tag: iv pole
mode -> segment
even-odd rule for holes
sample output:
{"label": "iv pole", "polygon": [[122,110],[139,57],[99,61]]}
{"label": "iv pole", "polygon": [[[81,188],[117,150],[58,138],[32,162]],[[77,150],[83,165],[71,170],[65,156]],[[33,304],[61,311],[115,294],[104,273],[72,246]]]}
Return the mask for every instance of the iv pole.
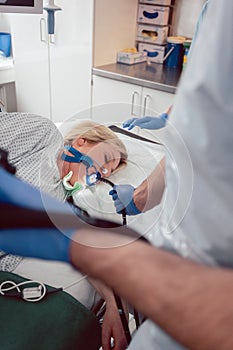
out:
{"label": "iv pole", "polygon": [[47,11],[48,17],[48,34],[49,34],[53,35],[55,32],[55,12],[63,9],[60,8],[60,7],[54,4],[54,0],[48,0],[47,4],[42,8]]}

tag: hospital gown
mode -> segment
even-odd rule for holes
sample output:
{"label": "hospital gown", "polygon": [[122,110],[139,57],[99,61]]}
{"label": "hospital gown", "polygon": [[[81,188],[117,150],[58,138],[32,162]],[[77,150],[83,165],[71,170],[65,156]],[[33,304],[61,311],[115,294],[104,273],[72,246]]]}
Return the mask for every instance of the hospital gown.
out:
{"label": "hospital gown", "polygon": [[[60,200],[64,200],[66,195],[60,177],[59,171],[57,165],[57,159],[58,153],[63,146],[63,137],[53,122],[46,118],[32,114],[22,113],[1,113],[0,114],[0,148],[7,150],[9,153],[9,162],[17,168],[16,175],[20,178],[44,191],[49,193]],[[87,280],[83,278],[82,274],[66,263],[58,262],[45,261],[38,259],[30,259],[11,255],[7,255],[6,257],[0,258],[0,270],[3,271],[13,272],[26,278],[39,280],[55,287],[59,287],[63,286],[64,290],[72,295],[90,309],[99,298],[96,292]],[[1,256],[4,252],[0,252]]]}
{"label": "hospital gown", "polygon": [[[0,113],[0,148],[7,150],[9,153],[8,158],[10,163],[16,167],[17,171],[16,175],[20,178],[45,191],[50,193],[60,199],[64,199],[64,191],[60,184],[59,173],[55,163],[57,151],[62,147],[63,142],[62,136],[52,122],[39,116],[23,113]],[[13,271],[22,258],[9,255],[0,260],[0,269],[4,271]]]}

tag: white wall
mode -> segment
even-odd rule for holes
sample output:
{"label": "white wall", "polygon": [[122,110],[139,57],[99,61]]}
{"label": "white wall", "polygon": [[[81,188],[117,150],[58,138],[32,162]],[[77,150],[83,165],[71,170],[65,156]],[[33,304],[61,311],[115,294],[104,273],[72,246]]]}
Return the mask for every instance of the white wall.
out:
{"label": "white wall", "polygon": [[95,13],[94,36],[94,66],[97,66],[112,63],[116,61],[116,53],[122,49],[135,46],[136,27],[137,9],[138,0],[95,0]]}
{"label": "white wall", "polygon": [[198,17],[200,11],[205,1],[206,0],[176,0],[175,11],[174,10],[173,21],[173,34],[175,35],[179,35],[184,36],[190,38],[192,38],[194,33],[195,27]]}

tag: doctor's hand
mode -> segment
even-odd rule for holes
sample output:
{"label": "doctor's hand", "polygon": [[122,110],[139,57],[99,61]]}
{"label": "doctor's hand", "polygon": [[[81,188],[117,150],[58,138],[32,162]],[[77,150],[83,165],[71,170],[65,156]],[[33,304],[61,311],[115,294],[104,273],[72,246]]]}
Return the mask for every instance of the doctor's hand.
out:
{"label": "doctor's hand", "polygon": [[136,215],[141,213],[141,212],[136,206],[133,199],[134,190],[135,190],[133,186],[126,184],[122,184],[124,185],[115,185],[111,191],[108,193],[111,195],[114,202],[114,205],[118,214],[121,214],[122,210],[125,209],[127,215]]}
{"label": "doctor's hand", "polygon": [[163,128],[166,124],[168,118],[168,114],[166,113],[164,113],[157,117],[151,117],[147,116],[142,118],[133,118],[129,119],[123,123],[123,128],[128,128],[128,130],[131,130],[136,126],[140,127],[142,129],[149,129],[153,130]]}

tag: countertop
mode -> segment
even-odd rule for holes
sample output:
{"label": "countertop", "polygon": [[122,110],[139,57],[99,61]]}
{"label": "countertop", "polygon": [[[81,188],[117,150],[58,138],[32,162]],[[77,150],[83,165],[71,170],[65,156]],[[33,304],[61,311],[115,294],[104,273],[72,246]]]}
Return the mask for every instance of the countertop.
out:
{"label": "countertop", "polygon": [[120,63],[116,63],[95,67],[93,67],[92,71],[93,75],[101,76],[107,78],[109,78],[146,87],[159,90],[170,93],[175,93],[179,80],[181,73],[181,71],[175,68],[167,67],[161,64],[156,63],[152,63],[149,65],[145,62],[132,65],[128,65]]}

